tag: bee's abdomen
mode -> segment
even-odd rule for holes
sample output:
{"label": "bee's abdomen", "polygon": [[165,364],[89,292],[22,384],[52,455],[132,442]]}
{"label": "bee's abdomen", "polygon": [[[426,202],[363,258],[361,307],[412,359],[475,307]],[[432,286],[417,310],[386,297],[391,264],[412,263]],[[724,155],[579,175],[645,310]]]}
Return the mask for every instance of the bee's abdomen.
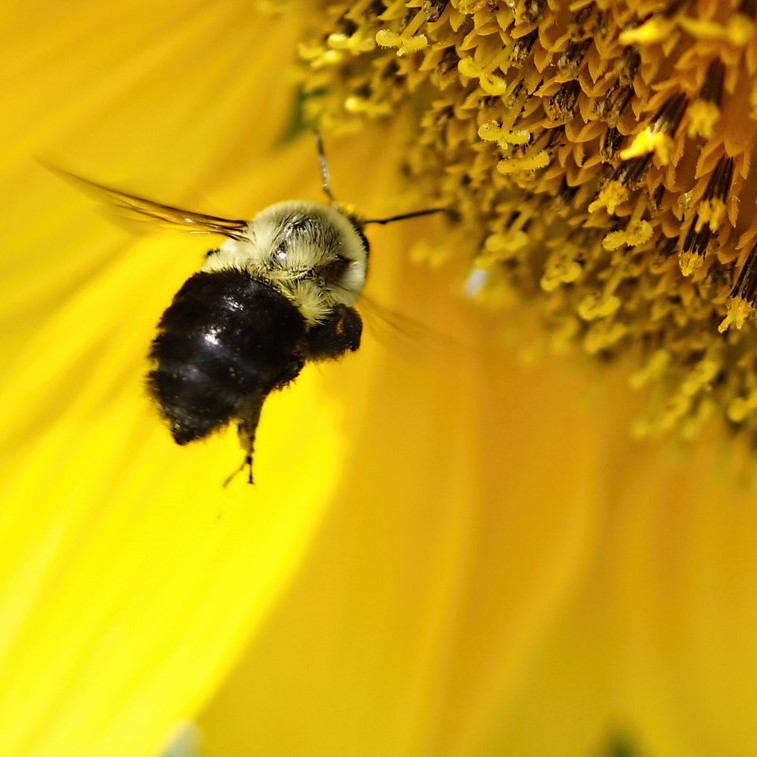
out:
{"label": "bee's abdomen", "polygon": [[201,438],[239,416],[247,406],[295,377],[304,363],[301,353],[306,327],[303,317],[283,295],[266,283],[240,271],[228,270],[195,274],[186,282],[162,316],[150,354],[154,366],[147,378],[149,392],[159,406],[176,442],[182,444]]}

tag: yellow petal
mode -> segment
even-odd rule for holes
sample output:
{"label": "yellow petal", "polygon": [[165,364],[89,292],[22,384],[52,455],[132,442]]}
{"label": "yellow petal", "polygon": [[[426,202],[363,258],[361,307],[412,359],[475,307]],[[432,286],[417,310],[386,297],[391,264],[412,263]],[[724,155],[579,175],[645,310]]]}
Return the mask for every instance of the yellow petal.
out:
{"label": "yellow petal", "polygon": [[[284,199],[308,175],[314,196],[318,182],[314,146],[306,142],[265,164],[258,157],[282,131],[292,96],[266,73],[285,65],[293,49],[292,27],[268,21],[269,33],[261,41],[257,17],[244,6],[83,5],[40,15],[18,7],[4,17],[3,70],[7,75],[0,189],[7,233],[2,252],[7,293],[2,299],[4,380],[0,389],[2,481],[0,485],[0,748],[2,755],[154,754],[197,708],[231,664],[245,636],[265,614],[322,517],[343,448],[338,404],[323,396],[317,372],[306,373],[295,391],[270,400],[261,425],[254,490],[237,480],[225,491],[220,484],[242,459],[233,433],[184,450],[174,446],[147,401],[142,384],[148,347],[161,311],[213,241],[157,235],[138,241],[95,217],[91,199],[80,197],[32,159],[38,154],[94,178],[148,193],[159,185],[159,199],[191,206],[191,194],[225,186],[204,208],[232,216],[251,213],[275,199]],[[302,454],[293,449],[293,428]]]}
{"label": "yellow petal", "polygon": [[[459,754],[578,755],[612,753],[611,745],[628,744],[631,753],[677,755],[745,754],[757,750],[752,684],[757,668],[752,641],[757,631],[757,602],[751,589],[757,577],[755,497],[716,462],[714,439],[705,439],[684,458],[633,442],[621,431],[628,421],[622,377],[602,396],[588,390],[589,380],[554,364],[529,370],[503,355],[407,364],[389,352],[377,363],[373,406],[351,432],[358,435],[352,465],[313,547],[273,614],[200,721],[209,755],[280,754]],[[419,310],[441,307],[439,295],[410,273],[396,289]],[[421,385],[424,393],[410,395],[407,387]]]}
{"label": "yellow petal", "polygon": [[[240,461],[241,453],[233,433],[187,449],[175,447],[145,399],[142,383],[145,350],[167,286],[176,285],[176,257],[183,242],[149,241],[136,248],[61,306],[48,326],[36,335],[27,356],[11,375],[0,402],[6,424],[1,447],[7,471],[1,488],[0,581],[2,672],[0,750],[3,754],[148,753],[156,749],[176,723],[190,716],[233,659],[235,649],[269,606],[317,524],[339,471],[333,467],[343,450],[338,407],[323,396],[315,371],[303,376],[295,391],[272,399],[266,406],[256,457],[257,484],[253,489],[237,481],[225,491],[220,484]],[[295,164],[313,152],[310,144],[296,152]]]}
{"label": "yellow petal", "polygon": [[[371,390],[363,415],[344,419],[352,443],[350,461],[322,530],[298,577],[200,722],[211,754],[433,754],[499,754],[493,746],[528,674],[528,664],[593,558],[605,502],[606,467],[627,445],[621,426],[628,410],[613,405],[613,398],[590,400],[586,381],[556,364],[527,371],[513,356],[493,348],[494,337],[476,317],[450,302],[440,286],[418,271],[405,269],[398,272],[394,291],[410,314],[472,334],[467,350],[417,354],[412,362],[393,351],[370,348],[349,370],[370,372]],[[561,754],[557,735],[546,753]]]}

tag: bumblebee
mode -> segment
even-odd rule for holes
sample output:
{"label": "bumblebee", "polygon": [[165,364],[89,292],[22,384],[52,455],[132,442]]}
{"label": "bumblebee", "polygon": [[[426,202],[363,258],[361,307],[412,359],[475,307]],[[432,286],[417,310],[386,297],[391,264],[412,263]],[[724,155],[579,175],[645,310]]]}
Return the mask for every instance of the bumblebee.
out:
{"label": "bumblebee", "polygon": [[379,219],[361,219],[341,207],[331,195],[327,166],[320,137],[316,135],[323,187],[329,203],[290,200],[269,206],[249,220],[233,220],[177,208],[74,177],[108,198],[111,204],[127,213],[191,232],[224,235],[227,241],[207,253],[202,268],[185,282],[161,317],[149,353],[150,366],[146,386],[177,444],[183,445],[205,437],[235,421],[246,457],[238,472],[246,468],[250,484],[255,435],[266,396],[296,379],[306,362],[333,360],[360,347],[363,322],[356,308],[366,282],[370,247],[363,228],[370,223],[382,224],[443,211],[436,208]]}

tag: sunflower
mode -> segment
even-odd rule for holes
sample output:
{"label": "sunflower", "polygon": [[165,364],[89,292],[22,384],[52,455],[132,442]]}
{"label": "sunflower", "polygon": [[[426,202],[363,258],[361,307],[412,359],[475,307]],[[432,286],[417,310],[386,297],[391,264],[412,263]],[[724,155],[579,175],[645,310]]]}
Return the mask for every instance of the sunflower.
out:
{"label": "sunflower", "polygon": [[[1,188],[6,219],[2,345],[4,356],[0,554],[0,754],[9,755],[151,754],[193,747],[193,732],[206,754],[529,755],[738,755],[756,752],[753,637],[757,634],[755,497],[749,484],[754,426],[754,185],[752,172],[755,42],[751,4],[403,2],[129,4],[107,8],[80,0],[71,8],[12,8],[2,20],[6,107]],[[161,312],[213,242],[149,231],[136,237],[112,225],[36,159],[176,205],[239,218],[286,198],[320,199],[316,152],[301,123],[318,123],[325,136],[334,194],[372,217],[443,205],[450,215],[370,230],[372,258],[368,300],[400,313],[404,334],[377,321],[357,356],[309,370],[266,404],[256,447],[256,485],[220,485],[239,461],[233,432],[184,449],[172,444],[144,393],[145,355]]]}

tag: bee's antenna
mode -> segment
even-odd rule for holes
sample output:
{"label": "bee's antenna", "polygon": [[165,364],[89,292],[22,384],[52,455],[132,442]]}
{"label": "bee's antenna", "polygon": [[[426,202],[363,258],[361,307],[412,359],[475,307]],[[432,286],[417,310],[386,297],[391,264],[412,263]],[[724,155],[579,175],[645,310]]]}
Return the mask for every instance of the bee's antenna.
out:
{"label": "bee's antenna", "polygon": [[[333,204],[338,205],[331,191],[329,177],[327,161],[324,150],[322,138],[319,131],[314,130],[314,135],[316,143],[322,179],[322,189],[326,195]],[[385,224],[408,219],[420,217],[437,213],[450,212],[448,208],[438,207],[377,219],[359,220],[361,226],[369,224]]]}
{"label": "bee's antenna", "polygon": [[336,204],[336,201],[331,192],[329,181],[329,176],[327,162],[320,133],[315,129],[314,134],[317,148],[322,180],[322,189],[332,203]]}
{"label": "bee's antenna", "polygon": [[360,220],[362,225],[373,224],[386,224],[398,221],[425,216],[437,213],[447,213],[451,212],[448,208],[438,207],[396,215],[384,218]]}

